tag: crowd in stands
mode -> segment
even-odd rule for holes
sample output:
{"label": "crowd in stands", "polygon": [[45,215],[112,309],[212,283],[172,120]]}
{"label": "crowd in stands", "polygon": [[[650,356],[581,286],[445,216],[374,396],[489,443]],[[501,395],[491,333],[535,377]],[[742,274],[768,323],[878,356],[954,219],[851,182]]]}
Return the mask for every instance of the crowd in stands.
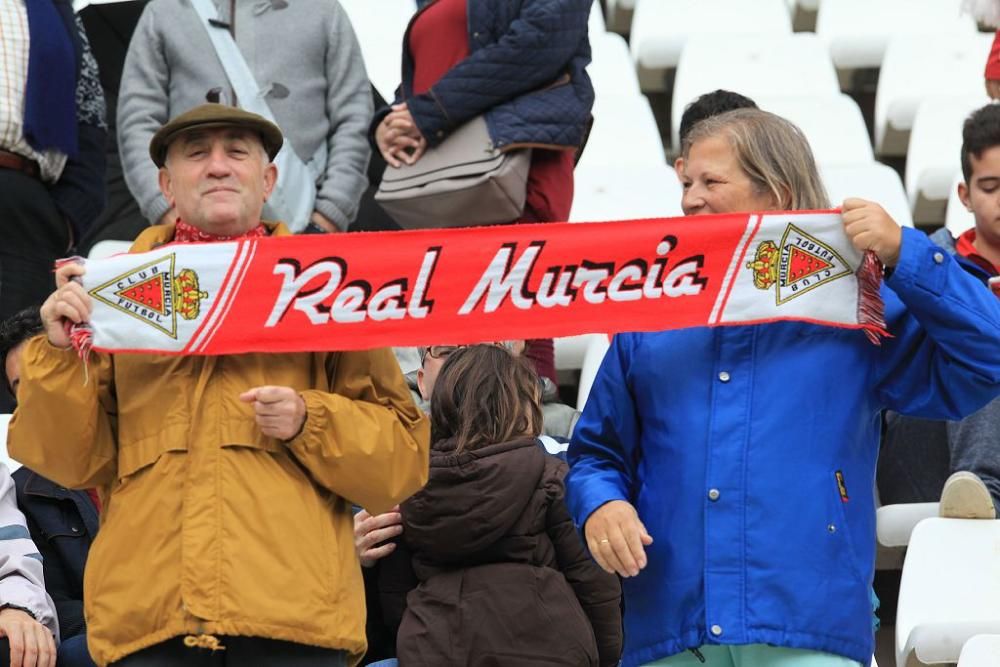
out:
{"label": "crowd in stands", "polygon": [[[472,121],[483,120],[493,150],[530,156],[521,213],[502,224],[569,221],[576,164],[585,151],[595,100],[588,32],[593,0],[419,0],[400,47],[401,81],[391,101],[372,86],[348,12],[335,0],[156,0],[91,6],[85,17],[67,0],[0,0],[0,413],[12,415],[6,444],[17,471],[0,464],[0,666],[282,665],[586,665],[846,667],[869,664],[875,648],[875,505],[939,501],[944,517],[996,520],[1000,502],[1000,105],[986,104],[964,120],[958,197],[976,223],[961,235],[902,226],[877,202],[855,197],[830,202],[808,140],[797,126],[732,90],[707,92],[685,106],[675,167],[684,215],[840,209],[847,241],[879,265],[887,337],[874,346],[861,331],[790,322],[615,334],[582,412],[561,402],[553,339],[526,338],[460,346],[435,332],[439,344],[410,348],[197,357],[77,351],[74,337],[93,311],[82,262],[58,262],[107,239],[126,240],[137,253],[165,244],[401,229],[374,201],[383,171],[414,166]],[[984,78],[989,96],[1000,100],[1000,30]],[[980,1],[972,9],[1000,21],[1000,3]]]}

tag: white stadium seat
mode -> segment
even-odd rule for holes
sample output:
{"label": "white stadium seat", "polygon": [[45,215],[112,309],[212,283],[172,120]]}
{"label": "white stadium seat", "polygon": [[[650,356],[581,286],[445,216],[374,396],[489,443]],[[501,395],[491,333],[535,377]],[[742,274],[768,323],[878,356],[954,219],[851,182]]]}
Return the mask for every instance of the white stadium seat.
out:
{"label": "white stadium seat", "polygon": [[759,107],[788,119],[802,130],[809,142],[818,165],[844,165],[869,164],[875,161],[870,139],[861,110],[850,96],[839,93],[835,95],[813,96],[759,96],[754,99]]}
{"label": "white stadium seat", "polygon": [[11,473],[21,467],[21,464],[11,458],[7,452],[7,441],[8,425],[12,415],[8,414],[0,414],[0,462],[5,464]]}
{"label": "white stadium seat", "polygon": [[666,164],[654,165],[579,165],[575,171],[574,196],[570,221],[579,222],[681,216],[682,212],[680,204],[682,190],[674,169]]}
{"label": "white stadium seat", "polygon": [[610,346],[610,341],[607,335],[599,334],[590,337],[583,357],[576,409],[582,412],[584,408],[592,386],[604,357]]}
{"label": "white stadium seat", "polygon": [[636,0],[606,0],[606,23],[608,30],[624,34],[629,32],[632,16],[634,9]]}
{"label": "white stadium seat", "polygon": [[924,222],[938,222],[944,218],[946,204],[950,194],[956,173],[960,170],[960,156],[963,123],[970,113],[990,102],[985,94],[956,98],[934,97],[921,102],[915,114],[908,144],[905,180],[905,185],[914,219],[917,224]]}
{"label": "white stadium seat", "polygon": [[92,247],[88,255],[88,259],[96,260],[100,259],[104,259],[113,255],[127,253],[131,247],[132,243],[128,241],[114,240],[105,240],[97,243]]}
{"label": "white stadium seat", "polygon": [[347,12],[359,41],[369,78],[382,97],[391,103],[401,78],[402,43],[406,28],[416,9],[415,0],[339,0]]}
{"label": "white stadium seat", "polygon": [[876,537],[877,541],[876,562],[876,570],[898,570],[902,568],[904,558],[913,530],[921,520],[939,516],[939,502],[919,503],[895,504],[878,507],[876,511]]}
{"label": "white stadium seat", "polygon": [[599,0],[594,0],[589,20],[589,33],[592,38],[597,35],[606,32],[606,24]]}
{"label": "white stadium seat", "polygon": [[948,97],[975,96],[983,93],[983,70],[993,37],[987,34],[960,35],[954,34],[897,35],[890,39],[880,71],[875,104],[875,147],[877,155],[902,156],[906,151],[910,132],[917,109],[922,101],[934,97]]}
{"label": "white stadium seat", "polygon": [[587,70],[598,98],[608,95],[626,95],[637,96],[641,94],[639,83],[627,44],[619,34],[605,32],[596,35],[592,33],[590,39],[592,51],[592,62],[588,65]]}
{"label": "white stadium seat", "polygon": [[929,518],[920,522],[913,531],[902,572],[896,619],[896,667],[909,667],[958,662],[963,643],[978,634],[1000,634],[1000,521]]}
{"label": "white stadium seat", "polygon": [[638,0],[632,18],[630,41],[633,57],[639,69],[644,90],[663,90],[663,76],[669,70],[678,66],[682,51],[688,39],[698,35],[711,35],[717,58],[730,64],[735,60],[729,44],[729,37],[734,34],[753,34],[756,40],[765,42],[776,36],[792,34],[791,20],[785,0],[648,0]]}
{"label": "white stadium seat", "polygon": [[821,4],[817,15],[816,32],[829,46],[830,55],[838,70],[880,67],[890,35],[933,33],[937,35],[953,33],[969,37],[977,31],[974,19],[961,13],[961,0],[835,0]]}
{"label": "white stadium seat", "polygon": [[591,346],[592,340],[596,338],[607,338],[606,334],[601,333],[583,334],[554,339],[555,357],[555,365],[558,370],[578,370],[582,368],[587,351]]}
{"label": "white stadium seat", "polygon": [[977,635],[968,640],[962,648],[957,667],[996,667],[1000,653],[1000,633],[990,635]]}
{"label": "white stadium seat", "polygon": [[741,93],[750,97],[787,95],[790,90],[803,97],[818,96],[830,97],[841,93],[836,74],[825,48],[815,35],[803,33],[762,38],[758,36],[727,36],[721,45],[718,36],[696,35],[687,41],[676,72],[672,104],[672,142],[677,146],[680,119],[685,107],[699,95],[721,88]]}
{"label": "white stadium seat", "polygon": [[605,95],[596,99],[593,110],[594,123],[578,167],[594,165],[625,165],[634,166],[665,165],[666,161],[659,132],[653,112],[646,97],[641,95]]}
{"label": "white stadium seat", "polygon": [[858,197],[879,203],[898,224],[912,228],[913,222],[902,182],[894,169],[882,164],[874,163],[869,165],[824,167],[820,168],[821,175],[832,205],[838,208],[847,197]]}
{"label": "white stadium seat", "polygon": [[969,229],[973,228],[975,225],[974,215],[966,208],[959,198],[957,192],[957,184],[963,180],[961,173],[958,173],[953,180],[951,191],[949,195],[946,211],[945,220],[945,226],[952,235],[956,238]]}

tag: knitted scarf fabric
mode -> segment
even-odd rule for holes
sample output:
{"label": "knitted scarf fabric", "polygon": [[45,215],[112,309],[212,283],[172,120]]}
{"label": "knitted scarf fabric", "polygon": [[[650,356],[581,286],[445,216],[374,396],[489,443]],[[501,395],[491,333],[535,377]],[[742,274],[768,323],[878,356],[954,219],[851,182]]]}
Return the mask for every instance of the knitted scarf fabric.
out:
{"label": "knitted scarf fabric", "polygon": [[70,157],[75,157],[78,151],[78,142],[76,116],[76,65],[73,42],[62,17],[51,0],[25,0],[29,31],[29,60],[24,112],[23,132],[26,140],[36,151],[55,149]]}

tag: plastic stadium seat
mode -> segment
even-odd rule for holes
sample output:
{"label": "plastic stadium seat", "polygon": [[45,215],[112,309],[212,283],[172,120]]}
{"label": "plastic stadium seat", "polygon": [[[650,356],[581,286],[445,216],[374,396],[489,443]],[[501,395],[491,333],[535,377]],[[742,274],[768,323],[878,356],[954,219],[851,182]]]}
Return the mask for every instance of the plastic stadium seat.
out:
{"label": "plastic stadium seat", "polygon": [[5,463],[11,474],[22,466],[21,464],[11,458],[7,452],[7,439],[8,425],[11,418],[11,414],[0,414],[0,463]]}
{"label": "plastic stadium seat", "polygon": [[907,153],[905,185],[914,219],[917,224],[924,222],[940,222],[945,217],[945,209],[954,181],[955,175],[961,168],[960,156],[963,122],[972,111],[985,105],[990,100],[985,95],[957,98],[930,98],[920,103],[913,121]]}
{"label": "plastic stadium seat", "polygon": [[605,18],[599,0],[594,0],[589,21],[589,33],[592,38],[598,34],[606,32],[607,28]]}
{"label": "plastic stadium seat", "polygon": [[116,254],[127,253],[131,247],[132,243],[128,241],[110,240],[105,240],[97,243],[92,247],[88,255],[88,259],[96,260],[106,258]]}
{"label": "plastic stadium seat", "polygon": [[633,166],[666,165],[666,160],[657,124],[648,100],[641,95],[606,95],[597,98],[593,109],[594,123],[578,167],[594,165],[626,165]]}
{"label": "plastic stadium seat", "polygon": [[341,4],[347,12],[359,41],[369,78],[382,97],[391,102],[401,77],[400,67],[403,38],[407,26],[416,9],[416,3],[412,0],[339,0]]}
{"label": "plastic stadium seat", "polygon": [[803,131],[809,142],[818,165],[849,165],[874,163],[875,159],[864,118],[856,102],[849,95],[837,94],[830,96],[758,96],[755,100],[761,108],[781,116],[793,122]]}
{"label": "plastic stadium seat", "polygon": [[958,662],[963,643],[975,635],[1000,633],[1000,531],[1000,521],[929,518],[920,522],[913,531],[902,572],[896,619],[896,667],[909,667]]}
{"label": "plastic stadium seat", "polygon": [[666,164],[637,166],[625,165],[579,165],[575,172],[574,197],[570,221],[579,222],[680,216],[682,190],[674,169]]}
{"label": "plastic stadium seat", "polygon": [[701,94],[722,88],[742,93],[752,98],[787,95],[790,90],[800,97],[831,97],[841,93],[837,76],[824,46],[814,34],[804,33],[763,38],[758,36],[728,36],[721,45],[718,37],[706,35],[693,36],[686,43],[677,68],[673,92],[672,109],[672,142],[677,146],[680,119],[684,109],[690,102]]}
{"label": "plastic stadium seat", "polygon": [[924,503],[895,504],[878,507],[876,511],[876,537],[877,541],[876,562],[876,570],[898,570],[902,568],[904,558],[913,530],[921,520],[939,516],[939,502]]}
{"label": "plastic stadium seat", "polygon": [[897,173],[891,168],[882,164],[875,163],[848,167],[820,167],[820,173],[833,207],[839,207],[847,197],[858,197],[879,203],[898,224],[912,228],[913,222],[903,185]]}
{"label": "plastic stadium seat", "polygon": [[1000,653],[1000,633],[991,635],[977,635],[968,640],[962,648],[957,667],[996,667]]}
{"label": "plastic stadium seat", "polygon": [[946,210],[945,221],[945,226],[949,231],[956,238],[969,229],[973,228],[975,225],[974,215],[966,208],[959,198],[957,192],[957,184],[962,181],[963,176],[959,172],[953,180],[953,184],[949,197]]}
{"label": "plastic stadium seat", "polygon": [[960,35],[952,34],[930,34],[926,35],[901,35],[890,39],[881,68],[875,101],[875,147],[877,155],[902,156],[906,152],[909,136],[917,110],[921,102],[932,97],[971,97],[983,94],[983,70],[993,37],[987,34]]}
{"label": "plastic stadium seat", "polygon": [[961,0],[835,0],[821,4],[817,15],[816,32],[828,45],[831,57],[838,70],[865,68],[879,68],[890,37],[896,35],[933,33],[937,35],[953,33],[968,37],[977,31],[974,19],[961,13]]}
{"label": "plastic stadium seat", "polygon": [[592,333],[564,337],[555,339],[555,365],[558,370],[578,370],[582,368],[586,352],[594,338],[606,338],[606,334]]}
{"label": "plastic stadium seat", "polygon": [[608,30],[623,34],[628,33],[630,29],[632,17],[635,5],[635,0],[606,0],[606,7],[607,12],[606,19],[606,23]]}
{"label": "plastic stadium seat", "polygon": [[598,34],[591,33],[590,40],[592,51],[592,61],[586,69],[592,81],[597,97],[608,95],[624,95],[637,96],[641,94],[639,83],[627,44],[622,36],[614,33],[603,32]]}
{"label": "plastic stadium seat", "polygon": [[590,337],[583,357],[576,409],[582,411],[585,405],[595,378],[605,355],[610,346],[610,341],[607,335],[597,334]]}
{"label": "plastic stadium seat", "polygon": [[644,90],[665,90],[663,76],[666,71],[678,66],[682,51],[688,39],[698,35],[711,35],[715,50],[715,58],[729,65],[739,56],[729,49],[729,36],[733,34],[752,34],[757,41],[769,41],[772,37],[791,34],[792,27],[786,0],[638,0],[632,19],[630,42],[634,60],[639,68]]}

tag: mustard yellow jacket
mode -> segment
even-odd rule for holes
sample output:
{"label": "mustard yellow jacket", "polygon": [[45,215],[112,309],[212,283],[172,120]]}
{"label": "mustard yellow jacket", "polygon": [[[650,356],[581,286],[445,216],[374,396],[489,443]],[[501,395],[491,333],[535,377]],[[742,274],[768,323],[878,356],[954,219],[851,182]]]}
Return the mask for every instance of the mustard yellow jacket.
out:
{"label": "mustard yellow jacket", "polygon": [[[90,652],[100,666],[178,635],[237,635],[270,638],[350,651],[357,661],[365,650],[365,609],[362,578],[353,546],[352,502],[376,512],[387,510],[419,489],[428,479],[429,425],[414,405],[391,351],[172,357],[141,354],[92,354],[88,377],[74,352],[55,348],[41,335],[26,345],[18,408],[10,424],[9,447],[12,456],[32,469],[71,488],[103,487],[106,500],[100,529],[86,565],[84,594]],[[302,433],[287,443],[260,434],[250,405],[239,401],[241,392],[259,385],[291,386],[302,393],[308,412]],[[154,227],[141,234],[132,249],[144,251],[172,238],[172,227]]]}

